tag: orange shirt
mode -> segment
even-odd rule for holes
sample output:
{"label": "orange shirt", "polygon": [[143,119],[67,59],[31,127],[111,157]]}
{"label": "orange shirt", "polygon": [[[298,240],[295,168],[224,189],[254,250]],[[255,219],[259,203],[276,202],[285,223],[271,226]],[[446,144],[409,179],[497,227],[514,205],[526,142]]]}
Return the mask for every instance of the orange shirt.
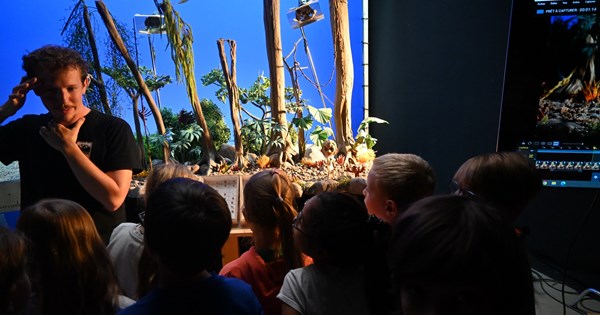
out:
{"label": "orange shirt", "polygon": [[[286,268],[285,261],[280,259],[270,262],[265,262],[256,251],[253,245],[249,250],[244,253],[238,258],[225,265],[218,274],[228,277],[232,277],[240,279],[251,285],[253,290],[263,307],[265,315],[281,315],[281,303],[276,297],[280,290],[285,276],[289,270]],[[312,264],[312,259],[305,255],[304,259],[305,265]]]}

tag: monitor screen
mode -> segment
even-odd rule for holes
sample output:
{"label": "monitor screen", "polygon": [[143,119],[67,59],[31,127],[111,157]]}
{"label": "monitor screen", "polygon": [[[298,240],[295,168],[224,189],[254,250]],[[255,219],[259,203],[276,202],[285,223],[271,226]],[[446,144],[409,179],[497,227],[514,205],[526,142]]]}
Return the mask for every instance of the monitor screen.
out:
{"label": "monitor screen", "polygon": [[594,0],[547,1],[543,0],[513,0],[497,147],[498,151],[519,151],[527,155],[535,164],[542,176],[544,187],[567,187],[600,188],[600,54],[598,43],[600,39],[600,28],[598,16],[598,3]]}

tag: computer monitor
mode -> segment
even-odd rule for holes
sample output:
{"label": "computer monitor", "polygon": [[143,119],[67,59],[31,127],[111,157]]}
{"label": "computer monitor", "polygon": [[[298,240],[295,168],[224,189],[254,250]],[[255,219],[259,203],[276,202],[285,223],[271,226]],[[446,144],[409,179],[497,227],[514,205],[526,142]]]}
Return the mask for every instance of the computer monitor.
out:
{"label": "computer monitor", "polygon": [[513,0],[497,147],[498,151],[520,151],[533,161],[541,174],[544,186],[560,188],[576,187],[583,188],[600,188],[600,53],[599,49],[600,31],[600,22],[598,18],[598,3],[594,0],[575,0],[557,1],[535,0]]}

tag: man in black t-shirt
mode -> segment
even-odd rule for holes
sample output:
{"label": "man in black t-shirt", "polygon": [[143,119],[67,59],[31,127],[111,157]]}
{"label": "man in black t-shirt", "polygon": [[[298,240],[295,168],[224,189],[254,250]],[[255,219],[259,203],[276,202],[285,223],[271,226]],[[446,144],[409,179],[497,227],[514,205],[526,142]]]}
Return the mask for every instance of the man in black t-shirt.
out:
{"label": "man in black t-shirt", "polygon": [[21,207],[24,208],[43,198],[62,198],[78,202],[90,212],[103,239],[107,243],[113,228],[125,219],[124,201],[129,189],[133,172],[139,170],[141,159],[130,127],[124,120],[98,112],[84,106],[83,97],[90,82],[86,62],[77,51],[64,47],[49,45],[40,48],[23,57],[23,68],[26,73],[20,84],[14,87],[8,99],[0,108],[0,124],[13,115],[25,104],[26,96],[31,89],[41,100],[49,113],[38,115],[26,115],[0,127],[0,161],[6,165],[18,160],[21,178]]}

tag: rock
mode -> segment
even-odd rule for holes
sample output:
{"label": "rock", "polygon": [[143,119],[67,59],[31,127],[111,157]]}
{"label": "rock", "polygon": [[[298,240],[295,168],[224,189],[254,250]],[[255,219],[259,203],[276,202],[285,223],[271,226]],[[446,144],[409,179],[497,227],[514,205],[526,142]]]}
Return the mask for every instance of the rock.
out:
{"label": "rock", "polygon": [[327,161],[335,158],[335,154],[338,152],[337,145],[334,140],[328,140],[323,143],[323,146],[312,145],[306,148],[303,159],[302,158],[302,163],[310,165],[315,165],[319,162],[323,161]]}
{"label": "rock", "polygon": [[366,179],[361,177],[356,177],[351,179],[348,186],[347,191],[352,194],[362,195],[363,191],[366,187],[367,183],[366,184]]}
{"label": "rock", "polygon": [[234,161],[236,156],[236,151],[234,146],[229,144],[223,143],[218,151],[218,152],[221,156],[229,160],[230,161]]}
{"label": "rock", "polygon": [[246,156],[246,157],[248,161],[249,165],[253,165],[257,162],[258,156],[256,154],[252,153],[248,153]]}
{"label": "rock", "polygon": [[312,145],[306,149],[304,156],[304,158],[308,160],[309,162],[314,163],[321,161],[325,161],[326,160],[326,156],[324,155],[322,151],[322,147],[314,145]]}
{"label": "rock", "polygon": [[332,191],[336,189],[338,185],[338,182],[333,180],[322,180],[324,181],[320,181],[316,182],[306,190],[306,195],[312,196],[321,193],[321,192]]}
{"label": "rock", "polygon": [[355,194],[359,194],[358,193],[362,194],[362,189],[365,189],[364,188],[360,183],[360,181],[354,180],[353,179],[355,178],[348,176],[343,176],[337,179],[338,184],[334,191],[339,192]]}

